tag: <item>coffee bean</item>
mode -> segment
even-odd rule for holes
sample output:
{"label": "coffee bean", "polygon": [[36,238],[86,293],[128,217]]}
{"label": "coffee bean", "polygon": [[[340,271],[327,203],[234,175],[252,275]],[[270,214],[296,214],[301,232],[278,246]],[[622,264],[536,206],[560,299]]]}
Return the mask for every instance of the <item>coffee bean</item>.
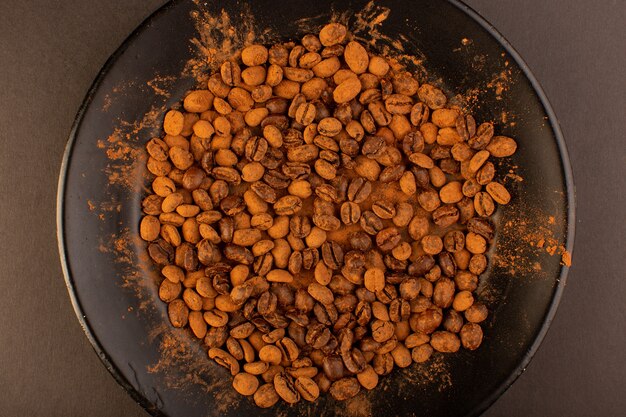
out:
{"label": "coffee bean", "polygon": [[494,136],[487,146],[486,145],[486,149],[492,155],[499,158],[508,157],[514,154],[517,148],[517,144],[514,139],[504,136]]}
{"label": "coffee bean", "polygon": [[325,242],[321,248],[322,254],[322,258],[325,264],[331,269],[336,270],[340,268],[343,263],[344,254],[342,249],[340,245],[335,242]]}
{"label": "coffee bean", "polygon": [[295,387],[292,377],[287,374],[279,373],[274,378],[274,388],[277,394],[286,402],[290,404],[296,403],[300,400],[300,396],[299,392]]}
{"label": "coffee bean", "polygon": [[240,366],[238,362],[233,356],[221,349],[217,348],[209,348],[208,353],[209,357],[214,360],[220,365],[226,368],[230,371],[233,376],[239,374]]}
{"label": "coffee bean", "polygon": [[360,221],[360,226],[367,234],[371,235],[375,235],[383,229],[383,224],[380,218],[370,211],[365,211],[362,215]]}
{"label": "coffee bean", "polygon": [[353,202],[346,202],[342,204],[340,211],[341,215],[342,222],[347,225],[359,223],[358,222],[361,216],[360,206]]}
{"label": "coffee bean", "polygon": [[378,232],[376,236],[376,243],[379,248],[384,251],[389,251],[396,247],[400,243],[401,237],[400,233],[397,228],[393,227],[388,227],[390,228],[383,229]]}
{"label": "coffee bean", "polygon": [[254,401],[256,405],[262,408],[268,408],[273,406],[279,400],[279,396],[276,391],[273,383],[267,383],[260,386],[254,394]]}
{"label": "coffee bean", "polygon": [[321,323],[317,323],[309,327],[306,333],[306,343],[311,345],[314,349],[319,349],[325,346],[330,340],[331,334],[328,328]]}

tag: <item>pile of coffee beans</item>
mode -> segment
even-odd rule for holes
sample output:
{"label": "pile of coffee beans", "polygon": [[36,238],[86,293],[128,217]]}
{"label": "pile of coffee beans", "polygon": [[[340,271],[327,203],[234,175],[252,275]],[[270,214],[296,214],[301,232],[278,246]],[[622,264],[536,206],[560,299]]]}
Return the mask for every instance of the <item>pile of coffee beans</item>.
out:
{"label": "pile of coffee beans", "polygon": [[447,353],[478,348],[484,335],[479,324],[487,318],[487,309],[474,294],[488,261],[485,254],[496,233],[490,215],[512,197],[503,185],[495,181],[494,158],[510,157],[518,147],[512,138],[494,135],[493,123],[478,124],[472,116],[449,105],[446,95],[434,85],[422,83],[392,60],[371,54],[339,23],[330,23],[316,35],[308,34],[298,43],[248,46],[209,77],[207,88],[188,92],[180,108],[168,111],[163,122],[164,137],[149,140],[147,169],[154,175],[151,192],[144,200],[140,234],[148,244],[148,253],[161,270],[160,297],[167,305],[173,327],[186,327],[208,347],[208,356],[233,374],[233,387],[261,407],[270,407],[280,399],[288,403],[314,400],[327,391],[337,400],[345,400],[377,386],[379,377],[415,362],[426,362],[434,351]]}

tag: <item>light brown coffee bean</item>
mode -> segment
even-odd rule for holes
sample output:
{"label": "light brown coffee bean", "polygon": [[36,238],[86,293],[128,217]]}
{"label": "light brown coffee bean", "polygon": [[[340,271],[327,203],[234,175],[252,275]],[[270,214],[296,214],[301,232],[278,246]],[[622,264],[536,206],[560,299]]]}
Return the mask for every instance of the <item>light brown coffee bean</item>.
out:
{"label": "light brown coffee bean", "polygon": [[307,401],[313,402],[319,397],[320,391],[318,386],[311,378],[300,376],[295,381],[294,385],[297,390],[302,398]]}
{"label": "light brown coffee bean", "polygon": [[348,102],[356,97],[360,93],[361,89],[361,83],[357,77],[350,77],[341,83],[334,89],[333,94],[333,98],[336,103],[344,103]]}
{"label": "light brown coffee bean", "polygon": [[504,136],[494,136],[486,147],[486,149],[492,155],[499,158],[508,157],[514,154],[517,148],[517,144],[514,139]]}
{"label": "light brown coffee bean", "polygon": [[360,74],[366,71],[368,67],[369,63],[369,59],[368,54],[364,47],[359,43],[355,41],[351,41],[345,46],[344,53],[344,58],[346,63],[351,70],[356,74]]}
{"label": "light brown coffee bean", "polygon": [[497,182],[491,182],[486,185],[486,189],[489,194],[493,199],[495,201],[499,204],[505,205],[509,203],[511,198],[510,194],[504,186]]}
{"label": "light brown coffee bean", "polygon": [[325,26],[320,30],[319,37],[320,43],[324,46],[328,47],[342,43],[345,38],[347,33],[347,29],[344,25],[337,23],[330,23]]}
{"label": "light brown coffee bean", "polygon": [[240,366],[237,360],[231,355],[227,352],[221,349],[217,348],[209,348],[208,353],[209,357],[214,360],[220,365],[228,369],[233,376],[239,374]]}
{"label": "light brown coffee bean", "polygon": [[234,376],[233,383],[233,387],[236,391],[242,395],[247,396],[254,395],[259,387],[259,381],[256,376],[250,374],[245,372],[242,372]]}
{"label": "light brown coffee bean", "polygon": [[256,405],[262,408],[267,408],[271,407],[277,403],[280,398],[276,391],[272,382],[260,386],[254,394],[254,401]]}
{"label": "light brown coffee bean", "polygon": [[352,398],[356,396],[360,390],[360,384],[356,378],[344,378],[334,382],[331,386],[329,391],[332,396],[337,400],[343,401]]}
{"label": "light brown coffee bean", "polygon": [[300,399],[300,393],[296,388],[292,377],[287,374],[283,373],[278,373],[274,378],[274,387],[278,395],[286,402],[290,404],[297,403]]}
{"label": "light brown coffee bean", "polygon": [[413,361],[417,363],[422,363],[427,361],[431,356],[433,352],[433,347],[429,344],[423,344],[412,349],[411,354]]}
{"label": "light brown coffee bean", "polygon": [[436,351],[446,353],[452,353],[458,351],[460,347],[460,343],[459,339],[457,335],[453,333],[445,331],[438,331],[433,333],[431,337],[430,344]]}
{"label": "light brown coffee bean", "polygon": [[478,192],[474,197],[474,208],[477,214],[482,217],[487,217],[492,215],[495,210],[495,206],[492,198],[490,194],[486,192]]}
{"label": "light brown coffee bean", "polygon": [[418,93],[419,99],[423,102],[429,107],[434,110],[443,108],[447,101],[445,94],[439,89],[429,84],[422,84],[419,88]]}

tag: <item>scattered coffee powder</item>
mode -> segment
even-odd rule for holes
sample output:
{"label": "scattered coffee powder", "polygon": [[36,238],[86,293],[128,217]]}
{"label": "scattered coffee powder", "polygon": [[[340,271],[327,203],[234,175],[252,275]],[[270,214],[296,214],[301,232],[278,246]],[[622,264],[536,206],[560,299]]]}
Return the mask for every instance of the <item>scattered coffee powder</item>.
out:
{"label": "scattered coffee powder", "polygon": [[148,170],[153,174],[152,193],[144,199],[140,235],[148,244],[148,253],[163,274],[158,296],[166,303],[173,327],[189,327],[192,334],[206,343],[209,357],[233,374],[233,388],[264,408],[283,402],[314,401],[326,391],[339,401],[377,387],[379,377],[415,362],[426,362],[434,351],[452,353],[462,348],[476,350],[484,339],[480,323],[487,318],[487,308],[474,297],[479,275],[487,268],[486,252],[496,230],[490,218],[498,205],[507,204],[512,197],[503,185],[495,181],[494,158],[510,157],[518,148],[514,139],[495,135],[493,123],[478,123],[458,108],[448,107],[446,94],[433,85],[421,84],[411,73],[392,69],[384,57],[371,55],[340,23],[330,23],[317,35],[307,34],[299,44],[251,45],[242,50],[240,61],[227,61],[208,80],[207,88],[188,93],[181,108],[168,111],[163,122],[164,137],[148,141]]}

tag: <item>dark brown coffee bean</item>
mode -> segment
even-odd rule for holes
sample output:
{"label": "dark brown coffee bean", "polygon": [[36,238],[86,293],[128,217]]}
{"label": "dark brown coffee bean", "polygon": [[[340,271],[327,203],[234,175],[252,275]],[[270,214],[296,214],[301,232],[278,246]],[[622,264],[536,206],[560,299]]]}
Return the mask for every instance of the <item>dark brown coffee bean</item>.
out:
{"label": "dark brown coffee bean", "polygon": [[448,252],[441,252],[438,256],[438,262],[442,272],[445,276],[450,277],[454,277],[456,270],[456,264],[452,255]]}
{"label": "dark brown coffee bean", "polygon": [[355,397],[359,393],[360,389],[360,384],[356,378],[344,378],[334,382],[331,386],[329,391],[332,396],[337,400],[343,401]]}
{"label": "dark brown coffee bean", "polygon": [[268,144],[265,138],[254,136],[246,141],[245,151],[245,155],[248,160],[253,161],[261,161],[265,156],[267,152],[268,148]]}
{"label": "dark brown coffee bean", "polygon": [[478,128],[475,135],[468,140],[468,143],[472,149],[477,150],[481,150],[485,148],[489,143],[493,137],[494,133],[494,128],[492,123],[482,123]]}
{"label": "dark brown coffee bean", "polygon": [[311,223],[309,218],[305,216],[292,216],[289,222],[289,228],[292,235],[297,238],[304,238],[310,234],[311,230]]}
{"label": "dark brown coffee bean", "polygon": [[393,166],[389,166],[383,169],[379,177],[379,181],[383,183],[387,183],[399,181],[405,171],[405,167],[402,165],[395,165]]}
{"label": "dark brown coffee bean", "polygon": [[416,103],[411,109],[410,116],[410,120],[413,125],[418,127],[427,122],[429,118],[430,112],[429,107],[420,102]]}
{"label": "dark brown coffee bean", "polygon": [[473,200],[465,196],[462,200],[457,203],[457,206],[459,210],[459,218],[458,223],[464,224],[474,217],[475,212]]}
{"label": "dark brown coffee bean", "polygon": [[358,177],[352,180],[348,186],[347,195],[348,199],[353,202],[359,204],[366,200],[369,196],[372,188],[371,183],[363,178]]}
{"label": "dark brown coffee bean", "polygon": [[484,163],[482,167],[476,172],[476,182],[480,185],[486,185],[490,183],[494,179],[495,173],[495,167],[493,163],[488,161],[489,162]]}
{"label": "dark brown coffee bean", "polygon": [[251,185],[251,189],[264,201],[271,203],[275,203],[277,199],[276,191],[268,185],[262,182],[258,181]]}
{"label": "dark brown coffee bean", "polygon": [[335,306],[332,304],[323,305],[317,302],[314,307],[314,314],[317,320],[324,325],[329,326],[336,322],[338,318],[338,313]]}
{"label": "dark brown coffee bean", "polygon": [[404,299],[409,301],[415,299],[419,294],[420,288],[420,284],[418,280],[414,278],[408,278],[401,283],[399,288],[400,292],[400,296]]}
{"label": "dark brown coffee bean", "polygon": [[447,252],[455,253],[463,249],[465,245],[465,235],[459,229],[454,231],[449,231],[444,237],[443,243],[445,248]]}
{"label": "dark brown coffee bean", "polygon": [[337,201],[337,192],[336,188],[329,184],[321,184],[315,188],[315,194],[321,199],[325,201],[333,203]]}
{"label": "dark brown coffee bean", "polygon": [[443,320],[443,316],[441,312],[433,309],[429,309],[425,311],[417,314],[412,315],[409,321],[412,330],[418,332],[425,334],[430,334],[434,332],[439,326]]}
{"label": "dark brown coffee bean", "polygon": [[415,276],[419,276],[423,275],[427,272],[433,267],[435,266],[435,262],[434,258],[430,255],[421,255],[409,266],[408,271],[409,274]]}
{"label": "dark brown coffee bean", "polygon": [[382,152],[385,147],[385,141],[383,137],[377,136],[368,136],[364,142],[361,150],[362,154],[369,158],[373,158],[377,156]]}
{"label": "dark brown coffee bean", "polygon": [[277,307],[278,299],[276,295],[268,291],[262,294],[257,301],[257,311],[262,315],[267,315],[271,314],[275,312]]}
{"label": "dark brown coffee bean", "polygon": [[227,259],[246,265],[252,264],[254,260],[252,253],[247,249],[243,247],[231,244],[227,244],[224,249],[224,254]]}
{"label": "dark brown coffee bean", "polygon": [[455,289],[455,283],[451,280],[446,278],[442,278],[437,281],[434,290],[433,297],[433,301],[436,306],[443,308],[447,308],[451,306],[453,300]]}
{"label": "dark brown coffee bean", "polygon": [[469,231],[480,235],[489,240],[493,239],[494,235],[494,227],[489,219],[481,218],[472,218],[467,222],[467,226]]}
{"label": "dark brown coffee bean", "polygon": [[344,224],[349,225],[358,223],[361,216],[361,211],[359,205],[353,202],[346,202],[342,204],[340,211],[341,217]]}
{"label": "dark brown coffee bean", "polygon": [[264,174],[263,179],[269,186],[276,190],[280,190],[285,189],[289,186],[290,182],[290,178],[284,174],[274,169],[269,170]]}
{"label": "dark brown coffee bean", "polygon": [[162,239],[158,239],[156,242],[149,244],[148,249],[149,255],[152,259],[157,265],[166,265],[171,263],[174,259],[174,249],[169,243]]}
{"label": "dark brown coffee bean", "polygon": [[307,313],[312,311],[315,303],[314,299],[310,296],[306,290],[301,288],[301,289],[297,290],[295,294],[295,299],[294,304],[296,309],[303,312]]}
{"label": "dark brown coffee bean", "polygon": [[278,373],[274,378],[274,388],[277,394],[286,402],[290,404],[297,403],[300,399],[300,395],[294,384],[293,378],[287,374],[283,373]]}
{"label": "dark brown coffee bean", "polygon": [[319,349],[326,345],[329,341],[331,336],[330,330],[322,324],[318,323],[313,325],[308,328],[306,335],[306,343],[311,345],[314,349]]}
{"label": "dark brown coffee bean", "polygon": [[388,352],[384,354],[375,354],[373,361],[372,366],[377,375],[388,375],[393,369],[394,364],[393,357]]}
{"label": "dark brown coffee bean", "polygon": [[228,243],[232,242],[233,237],[234,233],[234,220],[231,218],[223,218],[219,220],[218,224],[220,232],[220,237],[222,241]]}
{"label": "dark brown coffee bean", "polygon": [[482,274],[485,270],[487,266],[487,258],[482,254],[476,254],[471,257],[469,264],[469,271],[473,274],[478,275]]}
{"label": "dark brown coffee bean", "polygon": [[354,249],[362,251],[366,251],[370,249],[372,245],[371,239],[367,233],[358,231],[360,232],[355,232],[350,235],[350,244]]}
{"label": "dark brown coffee bean", "polygon": [[479,347],[482,342],[483,337],[483,333],[481,328],[478,324],[472,323],[468,323],[463,326],[460,332],[460,336],[463,347],[469,350],[475,350]]}
{"label": "dark brown coffee bean", "polygon": [[384,251],[388,251],[393,249],[400,243],[401,237],[400,233],[397,228],[393,227],[388,227],[390,228],[383,229],[378,232],[376,236],[376,243],[379,248]]}
{"label": "dark brown coffee bean", "polygon": [[455,223],[459,218],[459,211],[457,207],[453,205],[444,205],[433,211],[432,217],[435,224],[441,227],[447,227]]}
{"label": "dark brown coffee bean", "polygon": [[305,270],[309,270],[315,266],[319,261],[319,252],[317,248],[305,248],[302,252],[302,265]]}
{"label": "dark brown coffee bean", "polygon": [[477,214],[482,217],[487,217],[492,215],[495,210],[495,205],[491,196],[486,192],[480,192],[475,195],[474,200],[474,207]]}
{"label": "dark brown coffee bean", "polygon": [[479,323],[483,321],[487,318],[488,314],[488,310],[487,310],[486,306],[480,303],[475,303],[467,309],[464,313],[464,315],[468,322],[475,323]]}
{"label": "dark brown coffee bean", "polygon": [[446,314],[443,321],[443,325],[444,329],[450,332],[455,333],[459,333],[463,325],[463,319],[462,315],[458,312],[454,310],[449,310]]}
{"label": "dark brown coffee bean", "polygon": [[311,172],[311,166],[305,163],[293,162],[286,162],[281,168],[283,172],[288,178],[293,180],[304,179],[308,178]]}
{"label": "dark brown coffee bean", "polygon": [[302,209],[302,201],[299,197],[288,195],[278,199],[273,207],[276,214],[279,215],[290,215],[294,214],[298,212]]}
{"label": "dark brown coffee bean", "polygon": [[265,276],[273,268],[274,260],[272,253],[266,253],[262,255],[255,258],[253,265],[253,269],[256,274],[261,276]]}
{"label": "dark brown coffee bean", "polygon": [[376,215],[382,219],[389,219],[393,218],[396,214],[396,210],[393,202],[388,201],[384,200],[375,201],[372,205],[372,210]]}
{"label": "dark brown coffee bean", "polygon": [[382,220],[371,211],[366,211],[362,213],[360,221],[360,226],[367,234],[371,235],[375,235],[382,230],[383,226]]}
{"label": "dark brown coffee bean", "polygon": [[430,189],[424,189],[418,193],[418,202],[423,209],[427,211],[431,212],[438,208],[441,203],[437,191]]}
{"label": "dark brown coffee bean", "polygon": [[322,245],[321,250],[322,254],[322,258],[325,264],[331,269],[336,270],[340,268],[343,263],[344,257],[343,250],[339,244],[335,242],[327,242]]}
{"label": "dark brown coffee bean", "polygon": [[344,376],[344,365],[342,360],[340,356],[334,355],[324,357],[322,366],[325,376],[331,381],[336,381],[340,379]]}

